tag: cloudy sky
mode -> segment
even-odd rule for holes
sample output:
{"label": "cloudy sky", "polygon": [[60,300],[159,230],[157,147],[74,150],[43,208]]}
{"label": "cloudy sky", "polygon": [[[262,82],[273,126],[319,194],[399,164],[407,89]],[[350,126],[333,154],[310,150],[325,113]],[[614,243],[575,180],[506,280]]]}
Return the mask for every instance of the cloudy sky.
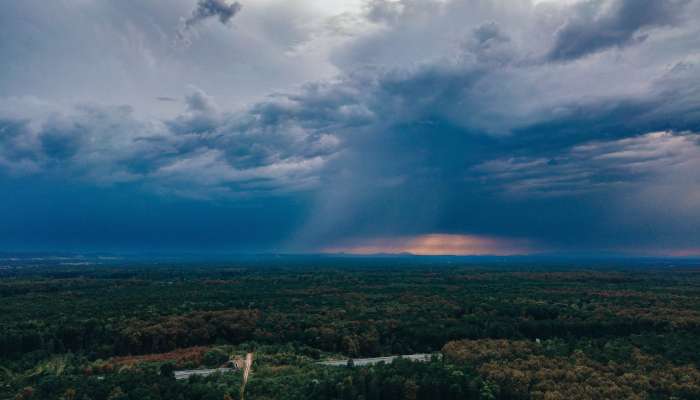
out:
{"label": "cloudy sky", "polygon": [[0,250],[308,252],[412,252],[420,254],[514,254],[547,252],[700,255],[700,0],[223,0],[21,0],[0,3]]}

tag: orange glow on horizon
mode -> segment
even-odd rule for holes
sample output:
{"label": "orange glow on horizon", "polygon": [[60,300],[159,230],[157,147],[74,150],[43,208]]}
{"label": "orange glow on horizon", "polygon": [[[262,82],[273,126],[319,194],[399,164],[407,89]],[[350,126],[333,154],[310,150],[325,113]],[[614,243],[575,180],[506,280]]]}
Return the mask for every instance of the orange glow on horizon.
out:
{"label": "orange glow on horizon", "polygon": [[387,238],[378,238],[359,241],[349,245],[333,246],[322,250],[326,253],[342,253],[358,255],[383,254],[394,254],[409,253],[415,255],[505,255],[527,254],[532,252],[527,243],[521,240],[504,239],[485,236],[446,234],[429,234],[409,237]]}
{"label": "orange glow on horizon", "polygon": [[688,249],[680,249],[676,250],[666,251],[665,254],[672,257],[700,257],[700,248],[692,248]]}

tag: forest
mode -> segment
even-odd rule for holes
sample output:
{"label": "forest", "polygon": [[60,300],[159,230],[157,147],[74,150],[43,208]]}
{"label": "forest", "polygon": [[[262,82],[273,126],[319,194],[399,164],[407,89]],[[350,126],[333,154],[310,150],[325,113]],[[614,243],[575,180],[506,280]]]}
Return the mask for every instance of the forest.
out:
{"label": "forest", "polygon": [[[434,399],[699,399],[700,387],[700,267],[692,262],[610,260],[585,264],[560,261],[410,257],[289,257],[199,261],[166,259],[151,261],[111,258],[69,259],[65,258],[3,259],[0,263],[0,399],[115,400],[191,400],[276,399],[361,400]],[[175,380],[174,370],[216,368],[250,352],[256,356],[244,393],[241,370]],[[428,363],[405,360],[369,365],[327,366],[319,362],[416,353],[434,354]]]}

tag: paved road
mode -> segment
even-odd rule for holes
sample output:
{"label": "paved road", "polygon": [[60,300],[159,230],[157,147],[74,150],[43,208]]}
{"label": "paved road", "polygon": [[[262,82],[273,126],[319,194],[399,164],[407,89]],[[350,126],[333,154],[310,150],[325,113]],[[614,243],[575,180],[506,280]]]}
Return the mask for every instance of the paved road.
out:
{"label": "paved road", "polygon": [[192,376],[204,376],[204,377],[212,375],[216,373],[224,373],[233,372],[235,369],[227,368],[219,368],[217,369],[209,369],[189,370],[175,371],[174,373],[175,379],[180,380],[187,379]]}
{"label": "paved road", "polygon": [[[369,358],[353,359],[354,366],[364,366],[373,365],[381,363],[391,363],[398,358],[408,359],[412,361],[421,362],[426,362],[430,361],[434,354],[413,354],[411,355],[391,356],[385,357]],[[347,366],[348,360],[336,360],[332,361],[319,362],[320,365],[335,366]],[[439,357],[441,355],[437,354],[435,355]]]}
{"label": "paved road", "polygon": [[[382,363],[392,363],[395,359],[400,358],[418,362],[429,362],[433,356],[441,357],[441,354],[412,354],[410,355],[392,356],[371,358],[352,359],[355,366],[367,366]],[[230,368],[219,368],[217,369],[203,369],[175,371],[174,373],[176,380],[185,380],[192,376],[209,376],[218,373],[227,373],[236,371]],[[247,353],[242,388],[244,388],[251,370],[253,359],[253,353]],[[335,360],[331,361],[319,362],[320,365],[333,366],[347,366],[348,360]]]}

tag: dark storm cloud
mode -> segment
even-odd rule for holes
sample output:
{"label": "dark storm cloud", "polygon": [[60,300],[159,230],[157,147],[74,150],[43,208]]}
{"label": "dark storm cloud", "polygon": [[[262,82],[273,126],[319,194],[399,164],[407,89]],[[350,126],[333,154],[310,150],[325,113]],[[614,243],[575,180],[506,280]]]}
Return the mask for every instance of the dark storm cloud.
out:
{"label": "dark storm cloud", "polygon": [[338,149],[339,140],[330,133],[317,128],[318,124],[300,123],[291,115],[272,117],[272,102],[246,114],[222,113],[212,98],[198,88],[192,88],[192,92],[185,99],[186,109],[180,116],[164,120],[146,120],[137,117],[132,109],[124,107],[82,106],[68,113],[52,113],[29,122],[16,119],[2,119],[0,125],[0,167],[15,174],[34,175],[62,175],[99,184],[140,183],[161,192],[175,193],[188,197],[209,198],[270,193],[280,194],[316,187],[319,170]]}
{"label": "dark storm cloud", "polygon": [[213,98],[209,96],[199,88],[193,87],[192,92],[185,97],[186,112],[168,123],[172,131],[178,133],[201,133],[209,131],[215,128],[220,122],[220,117],[218,107]]}
{"label": "dark storm cloud", "polygon": [[223,24],[227,24],[231,21],[233,17],[241,11],[242,5],[238,2],[229,3],[227,0],[198,0],[196,7],[192,12],[191,16],[183,20],[182,27],[178,33],[181,38],[186,40],[188,34],[195,26],[204,21],[211,18],[217,18]]}
{"label": "dark storm cloud", "polygon": [[48,157],[53,159],[62,160],[69,159],[77,155],[82,146],[82,142],[87,134],[84,127],[76,125],[71,122],[55,121],[49,121],[41,132],[39,136],[42,151]]}
{"label": "dark storm cloud", "polygon": [[185,20],[186,27],[191,27],[206,19],[213,17],[217,17],[222,24],[226,24],[242,9],[242,5],[238,2],[229,3],[225,0],[198,0],[197,6],[190,17]]}
{"label": "dark storm cloud", "polygon": [[684,9],[690,0],[590,0],[581,3],[575,7],[575,12],[561,28],[556,32],[555,43],[547,57],[553,61],[566,61],[582,57],[614,47],[622,47],[645,40],[647,36],[646,30],[657,27],[672,25],[678,21]]}
{"label": "dark storm cloud", "polygon": [[[637,248],[663,242],[665,246],[700,247],[700,179],[695,171],[700,170],[700,77],[697,27],[687,21],[700,18],[696,3],[670,1],[593,1],[571,6],[551,4],[532,6],[528,0],[373,1],[362,15],[368,32],[348,35],[331,56],[339,73],[332,79],[307,82],[294,89],[279,91],[234,111],[202,90],[191,85],[178,116],[149,117],[138,109],[92,105],[46,111],[43,106],[0,103],[0,171],[27,179],[51,176],[97,187],[123,186],[178,199],[196,198],[205,203],[261,202],[261,207],[276,207],[295,217],[274,224],[263,209],[231,214],[270,234],[279,223],[287,236],[289,249],[314,250],[351,238],[407,236],[443,233],[525,238],[548,249],[604,249]],[[583,63],[551,61],[567,61],[600,52]]]}
{"label": "dark storm cloud", "polygon": [[27,133],[29,132],[28,121],[9,118],[5,119],[0,118],[0,169],[4,169],[12,175],[20,175],[28,171],[36,172],[38,169],[33,156],[34,153],[32,149],[34,146]]}
{"label": "dark storm cloud", "polygon": [[552,158],[547,157],[545,152],[537,156],[511,157],[489,160],[473,168],[474,176],[479,178],[481,185],[493,185],[494,190],[504,190],[515,196],[575,196],[583,193],[627,188],[654,178],[659,173],[670,173],[677,174],[700,163],[700,135],[688,133],[656,132],[622,139],[587,142],[573,146],[565,151],[552,153]]}
{"label": "dark storm cloud", "polygon": [[[557,88],[537,87],[539,73],[551,68],[534,64],[496,23],[487,22],[474,28],[462,48],[467,53],[458,60],[444,58],[413,68],[392,69],[366,74],[357,74],[325,90],[319,99],[314,91],[303,93],[304,105],[294,108],[294,114],[318,112],[352,106],[378,118],[354,119],[356,126],[344,136],[349,145],[343,157],[330,165],[315,217],[301,232],[302,242],[317,240],[334,242],[350,235],[375,236],[430,232],[475,233],[494,235],[523,235],[557,247],[613,247],[627,243],[650,243],[661,238],[638,228],[647,224],[659,224],[671,214],[684,215],[689,219],[675,224],[677,230],[666,229],[664,239],[693,246],[698,243],[686,235],[698,227],[700,209],[683,201],[668,201],[664,217],[652,209],[639,210],[635,221],[621,228],[612,216],[625,201],[651,202],[670,192],[681,198],[697,198],[700,186],[692,166],[700,154],[696,132],[700,131],[700,116],[696,111],[700,95],[697,90],[700,76],[695,65],[674,66],[650,81],[646,90],[631,95],[622,92],[590,96],[607,88],[583,85],[580,95],[559,93]],[[567,65],[562,76],[549,81],[590,74]],[[517,172],[509,175],[495,167],[504,163]],[[328,93],[355,93],[360,93],[349,98]],[[336,171],[354,171],[350,176],[339,175]],[[320,99],[344,99],[341,104]],[[661,154],[649,154],[656,148]]]}
{"label": "dark storm cloud", "polygon": [[227,24],[242,8],[241,4],[237,1],[230,4],[224,0],[199,0],[197,3],[197,8],[192,12],[192,16],[185,21],[186,24],[193,25],[205,19],[212,17],[218,17],[220,22],[223,24]]}

